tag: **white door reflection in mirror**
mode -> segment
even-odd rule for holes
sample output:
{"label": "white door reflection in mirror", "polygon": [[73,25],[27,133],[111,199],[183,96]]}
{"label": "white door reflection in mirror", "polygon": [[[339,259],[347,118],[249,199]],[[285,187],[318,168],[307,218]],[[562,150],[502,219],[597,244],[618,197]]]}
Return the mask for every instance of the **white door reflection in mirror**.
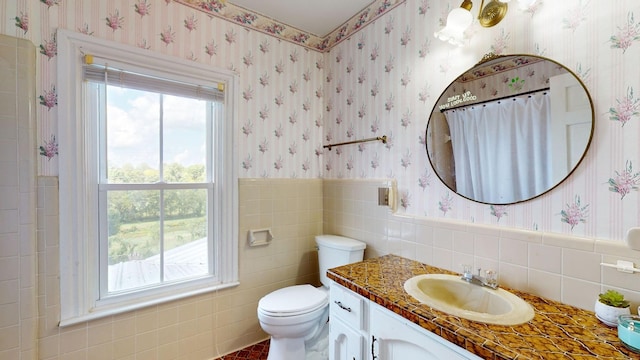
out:
{"label": "white door reflection in mirror", "polygon": [[554,184],[560,182],[576,165],[580,160],[588,142],[591,129],[591,109],[589,100],[580,84],[572,74],[566,74],[550,77],[550,86],[553,91],[553,95],[551,99],[551,115],[554,120],[552,124],[553,128],[551,132],[552,142]]}

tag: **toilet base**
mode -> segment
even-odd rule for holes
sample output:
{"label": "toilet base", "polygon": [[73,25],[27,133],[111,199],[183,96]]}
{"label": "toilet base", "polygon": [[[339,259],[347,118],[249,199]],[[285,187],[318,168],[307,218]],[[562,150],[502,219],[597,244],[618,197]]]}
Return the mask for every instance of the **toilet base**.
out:
{"label": "toilet base", "polygon": [[315,335],[309,339],[302,339],[302,352],[300,352],[298,342],[300,338],[293,339],[289,338],[270,338],[270,346],[267,360],[294,360],[328,360],[328,350],[329,322],[327,321]]}
{"label": "toilet base", "polygon": [[304,338],[277,338],[271,337],[268,356],[267,360],[282,360],[305,359],[305,345]]}

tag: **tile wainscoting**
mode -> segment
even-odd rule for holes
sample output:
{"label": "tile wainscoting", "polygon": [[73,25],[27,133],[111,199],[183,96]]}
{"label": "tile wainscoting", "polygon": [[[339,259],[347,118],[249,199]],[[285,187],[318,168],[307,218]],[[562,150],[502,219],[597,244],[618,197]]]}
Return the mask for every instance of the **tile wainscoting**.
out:
{"label": "tile wainscoting", "polygon": [[606,289],[612,288],[621,292],[631,301],[633,310],[640,304],[640,274],[623,273],[611,268],[600,266],[602,262],[615,264],[618,259],[640,263],[640,251],[630,250],[623,242],[607,241],[532,231],[462,222],[392,214],[388,206],[378,206],[378,187],[390,187],[393,182],[387,179],[377,180],[355,180],[337,179],[323,181],[324,217],[324,232],[351,237],[364,241],[368,244],[365,257],[370,258],[388,254],[394,254],[455,272],[462,272],[461,264],[469,264],[477,268],[498,270],[499,283],[509,287],[592,311],[598,294]]}
{"label": "tile wainscoting", "polygon": [[0,359],[35,359],[37,355],[36,337],[37,323],[37,307],[36,298],[38,290],[36,279],[36,177],[37,170],[36,109],[36,47],[29,40],[0,35],[0,294]]}
{"label": "tile wainscoting", "polygon": [[[298,283],[318,283],[314,235],[324,232],[348,236],[368,242],[366,257],[395,254],[453,271],[460,271],[459,264],[466,263],[479,267],[497,269],[504,285],[582,308],[591,310],[597,294],[605,288],[617,288],[631,300],[634,307],[640,304],[640,285],[636,275],[620,273],[614,269],[601,267],[600,262],[614,263],[618,259],[638,261],[640,253],[628,249],[621,243],[467,223],[394,215],[384,206],[377,206],[378,188],[389,186],[389,180],[239,179],[240,287],[160,305],[61,329],[57,327],[58,317],[57,177],[39,177],[37,185],[37,267],[22,266],[22,276],[37,272],[37,326],[21,321],[25,329],[37,329],[37,351],[42,359],[65,358],[134,358],[144,356],[156,359],[212,359],[266,339],[267,335],[260,329],[255,312],[259,298],[274,289]],[[271,227],[275,240],[268,246],[248,247],[247,230]]]}
{"label": "tile wainscoting", "polygon": [[[240,286],[141,309],[63,328],[58,327],[59,316],[58,184],[58,177],[39,177],[37,189],[38,289],[38,351],[40,359],[185,359],[202,360],[213,359],[263,341],[269,337],[261,329],[256,315],[257,303],[262,296],[281,287],[304,283],[319,284],[314,237],[322,231],[322,179],[239,179],[239,266]],[[248,247],[247,230],[270,227],[275,238],[268,246]]]}

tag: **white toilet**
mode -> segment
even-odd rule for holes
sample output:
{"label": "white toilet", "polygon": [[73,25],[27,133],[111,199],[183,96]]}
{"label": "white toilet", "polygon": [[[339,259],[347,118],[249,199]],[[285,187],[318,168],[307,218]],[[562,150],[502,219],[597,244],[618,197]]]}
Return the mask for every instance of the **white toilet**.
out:
{"label": "white toilet", "polygon": [[332,235],[318,235],[315,239],[317,244],[320,279],[323,286],[316,288],[310,285],[298,285],[283,288],[272,292],[260,299],[257,311],[260,324],[263,330],[271,336],[268,360],[305,360],[305,344],[311,346],[321,332],[328,321],[329,307],[328,301],[329,281],[325,273],[328,269],[363,260],[363,255],[366,244],[360,241],[344,237]]}

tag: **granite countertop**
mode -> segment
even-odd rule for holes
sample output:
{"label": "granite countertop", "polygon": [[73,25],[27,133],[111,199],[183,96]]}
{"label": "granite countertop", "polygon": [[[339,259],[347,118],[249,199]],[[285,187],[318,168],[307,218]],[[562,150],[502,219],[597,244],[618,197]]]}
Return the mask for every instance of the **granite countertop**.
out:
{"label": "granite countertop", "polygon": [[533,306],[535,313],[533,320],[520,325],[510,326],[485,324],[449,315],[422,304],[404,291],[404,281],[416,275],[434,273],[456,274],[455,273],[394,255],[387,255],[331,269],[327,273],[328,277],[343,286],[396,313],[451,342],[485,359],[640,359],[640,355],[630,351],[618,340],[616,328],[611,328],[601,323],[592,312],[515,290],[507,289],[525,300]]}

